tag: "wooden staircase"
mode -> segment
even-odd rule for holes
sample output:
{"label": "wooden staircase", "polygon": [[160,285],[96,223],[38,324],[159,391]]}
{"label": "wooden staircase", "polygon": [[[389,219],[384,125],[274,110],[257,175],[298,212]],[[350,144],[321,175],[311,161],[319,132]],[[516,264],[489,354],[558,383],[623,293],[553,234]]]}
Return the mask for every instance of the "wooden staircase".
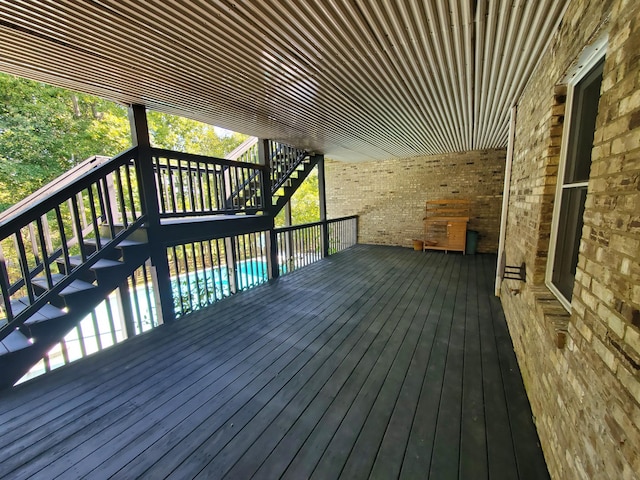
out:
{"label": "wooden staircase", "polygon": [[[10,387],[18,380],[56,344],[112,292],[124,282],[148,257],[148,247],[147,242],[127,239],[121,241],[108,255],[98,259],[88,268],[24,321],[22,325],[13,332],[0,343],[0,389]],[[58,261],[59,273],[35,277],[32,282],[33,298],[23,297],[11,301],[13,315],[18,315],[33,303],[32,300],[46,294],[49,290],[68,276],[67,269],[75,270],[84,263],[82,256],[71,256],[68,263]],[[89,255],[102,255],[95,252],[95,243],[86,242]],[[7,319],[0,319],[0,325],[7,324]],[[112,239],[103,239],[102,243],[106,244]]]}
{"label": "wooden staircase", "polygon": [[310,155],[305,151],[301,151],[296,156],[294,162],[280,162],[276,161],[272,163],[272,176],[278,179],[272,185],[272,215],[276,216],[284,207],[318,163],[321,157],[317,155]]}
{"label": "wooden staircase", "polygon": [[[65,174],[64,181],[54,181],[0,217],[0,308],[0,374],[0,389],[12,386],[118,287],[122,292],[133,273],[149,259],[160,264],[164,273],[158,275],[153,308],[171,318],[176,293],[172,289],[166,252],[170,246],[273,229],[273,219],[285,205],[322,157],[291,147],[267,141],[268,158],[262,163],[255,163],[256,152],[239,152],[238,156],[252,161],[213,158],[151,148],[151,157],[141,160],[138,148],[131,149],[112,159],[94,159]],[[121,299],[122,309],[129,300]],[[246,148],[258,148],[255,143]]]}
{"label": "wooden staircase", "polygon": [[[295,192],[305,180],[322,157],[317,155],[310,155],[307,151],[284,146],[276,146],[269,154],[269,167],[271,186],[271,215],[275,217],[291,198]],[[232,210],[244,209],[249,214],[253,214],[259,210],[260,205],[254,204],[262,187],[260,176],[256,172],[236,186],[229,196],[228,207]],[[248,148],[253,148],[256,143],[251,143]],[[245,152],[237,152],[238,157]]]}

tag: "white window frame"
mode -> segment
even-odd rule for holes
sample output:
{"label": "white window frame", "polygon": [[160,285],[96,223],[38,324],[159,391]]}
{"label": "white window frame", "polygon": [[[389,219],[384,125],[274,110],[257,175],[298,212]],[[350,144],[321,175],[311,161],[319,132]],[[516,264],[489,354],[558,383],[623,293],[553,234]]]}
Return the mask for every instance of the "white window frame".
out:
{"label": "white window frame", "polygon": [[565,76],[561,82],[567,84],[567,98],[565,108],[565,118],[561,145],[559,166],[557,176],[555,198],[552,219],[549,249],[545,274],[545,284],[567,311],[571,313],[571,303],[552,282],[558,236],[562,195],[564,188],[582,187],[587,186],[589,182],[580,182],[564,184],[565,173],[569,146],[569,133],[571,129],[572,116],[575,88],[605,56],[608,36],[605,34],[585,50],[578,60]]}

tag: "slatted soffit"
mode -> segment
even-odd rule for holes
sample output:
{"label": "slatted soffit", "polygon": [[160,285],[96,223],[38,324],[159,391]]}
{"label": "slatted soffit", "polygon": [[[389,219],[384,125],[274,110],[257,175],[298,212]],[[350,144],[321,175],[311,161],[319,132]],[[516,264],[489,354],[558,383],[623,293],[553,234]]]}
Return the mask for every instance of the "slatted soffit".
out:
{"label": "slatted soffit", "polygon": [[38,1],[0,0],[0,70],[126,103],[141,103],[154,110],[178,114],[260,137],[274,138],[346,161],[407,157],[428,154],[506,147],[509,110],[543,52],[568,0],[258,0],[250,1],[174,0],[46,0]]}

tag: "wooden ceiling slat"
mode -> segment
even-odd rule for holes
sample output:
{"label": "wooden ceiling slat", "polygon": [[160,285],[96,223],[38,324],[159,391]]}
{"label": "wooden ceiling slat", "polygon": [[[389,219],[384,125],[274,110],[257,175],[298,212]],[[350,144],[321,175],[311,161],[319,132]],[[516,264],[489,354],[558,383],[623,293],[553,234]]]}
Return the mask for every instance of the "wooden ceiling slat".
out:
{"label": "wooden ceiling slat", "polygon": [[217,0],[93,0],[14,0],[0,3],[0,67],[2,71],[98,95],[124,103],[143,103],[152,109],[187,116],[238,131],[296,144],[344,160],[381,159],[506,146],[509,109],[525,84],[565,8],[568,0],[461,0],[453,3],[436,0],[381,0],[374,2],[355,0],[236,0],[232,2]]}

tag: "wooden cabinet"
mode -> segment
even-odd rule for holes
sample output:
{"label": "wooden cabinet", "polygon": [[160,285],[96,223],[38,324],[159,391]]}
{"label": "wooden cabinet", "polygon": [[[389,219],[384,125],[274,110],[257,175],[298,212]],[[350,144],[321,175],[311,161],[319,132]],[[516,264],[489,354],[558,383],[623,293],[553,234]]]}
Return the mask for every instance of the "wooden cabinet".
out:
{"label": "wooden cabinet", "polygon": [[460,251],[464,253],[466,248],[466,238],[467,224],[469,220],[469,200],[452,200],[435,200],[426,202],[426,214],[424,218],[424,250],[429,250]]}

